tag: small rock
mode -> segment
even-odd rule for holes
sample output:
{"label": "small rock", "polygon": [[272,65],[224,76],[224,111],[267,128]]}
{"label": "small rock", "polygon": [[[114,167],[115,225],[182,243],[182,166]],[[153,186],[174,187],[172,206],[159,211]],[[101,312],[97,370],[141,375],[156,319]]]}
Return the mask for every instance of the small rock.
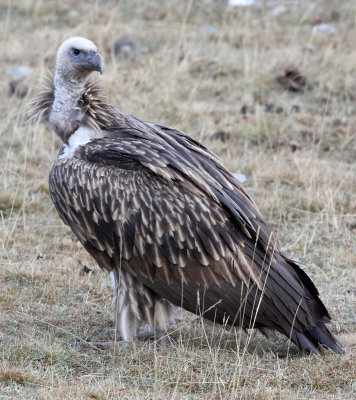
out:
{"label": "small rock", "polygon": [[333,127],[337,127],[346,126],[348,125],[348,119],[346,117],[342,117],[341,119],[339,118],[335,119],[332,123]]}
{"label": "small rock", "polygon": [[232,174],[239,182],[243,183],[247,181],[247,177],[243,174],[237,173],[232,173]]}
{"label": "small rock", "polygon": [[12,95],[14,94],[19,97],[22,98],[26,96],[28,92],[29,88],[25,83],[23,83],[22,79],[18,79],[18,80],[11,81],[9,84],[10,88],[10,94]]}
{"label": "small rock", "polygon": [[337,118],[339,119],[335,119],[332,124],[334,128],[335,127],[338,127],[342,125],[342,123],[341,119]]}
{"label": "small rock", "polygon": [[32,73],[32,69],[26,66],[15,66],[8,69],[7,69],[6,73],[14,78],[24,78],[30,76]]}
{"label": "small rock", "polygon": [[243,105],[240,110],[240,112],[242,115],[246,115],[248,113],[249,109],[250,108],[246,105]]}
{"label": "small rock", "polygon": [[278,114],[283,113],[284,109],[283,108],[279,106],[277,107],[276,105],[272,103],[268,103],[265,108],[265,112],[272,113],[276,113]]}
{"label": "small rock", "polygon": [[133,40],[124,38],[120,38],[115,41],[114,46],[114,51],[115,55],[123,55],[127,56],[138,52],[141,51],[141,47],[134,42]]}
{"label": "small rock", "polygon": [[351,288],[346,290],[347,295],[348,294],[352,294],[350,293],[355,294],[356,294],[356,288],[355,287],[351,287]]}
{"label": "small rock", "polygon": [[91,272],[93,272],[93,270],[89,268],[85,265],[81,268],[81,269],[79,273],[81,277],[82,276],[83,276],[90,273]]}
{"label": "small rock", "polygon": [[312,35],[317,36],[325,36],[323,37],[335,35],[337,33],[336,29],[332,26],[327,24],[321,23],[322,24],[315,25],[312,30]]}
{"label": "small rock", "polygon": [[294,152],[297,150],[299,150],[301,147],[299,143],[295,141],[291,141],[289,144],[291,151]]}
{"label": "small rock", "polygon": [[271,145],[272,149],[277,149],[283,146],[284,144],[285,143],[281,140],[274,140]]}
{"label": "small rock", "polygon": [[230,134],[228,132],[222,131],[216,131],[212,136],[213,139],[219,140],[223,142],[227,142],[230,138]]}
{"label": "small rock", "polygon": [[282,85],[288,90],[294,92],[298,92],[302,91],[306,84],[306,79],[302,73],[296,68],[292,66],[285,67],[285,71],[284,75],[280,76],[277,77],[277,81]]}
{"label": "small rock", "polygon": [[271,113],[274,112],[275,108],[275,105],[272,103],[268,103],[265,108],[265,112]]}
{"label": "small rock", "polygon": [[229,2],[228,4],[232,6],[250,6],[254,4],[255,2],[255,0],[229,0]]}

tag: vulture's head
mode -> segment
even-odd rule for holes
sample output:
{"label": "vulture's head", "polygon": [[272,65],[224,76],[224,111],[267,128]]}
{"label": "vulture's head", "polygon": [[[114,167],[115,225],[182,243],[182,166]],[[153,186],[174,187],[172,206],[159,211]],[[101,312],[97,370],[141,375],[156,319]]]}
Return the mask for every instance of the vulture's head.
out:
{"label": "vulture's head", "polygon": [[68,81],[84,81],[90,73],[97,70],[101,75],[103,71],[103,61],[101,55],[97,52],[97,48],[93,42],[83,37],[71,37],[62,43],[58,50],[56,60],[56,73],[60,74],[61,77]]}

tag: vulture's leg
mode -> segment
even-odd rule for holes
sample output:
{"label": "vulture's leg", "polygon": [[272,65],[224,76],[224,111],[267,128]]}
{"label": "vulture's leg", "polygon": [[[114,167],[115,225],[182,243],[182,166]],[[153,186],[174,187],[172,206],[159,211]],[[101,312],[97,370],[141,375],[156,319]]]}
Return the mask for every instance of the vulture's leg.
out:
{"label": "vulture's leg", "polygon": [[176,307],[174,306],[166,300],[155,296],[154,301],[153,307],[150,311],[153,315],[154,325],[148,325],[140,326],[138,338],[144,341],[151,340],[159,340],[157,341],[167,340],[171,342],[177,342],[177,338],[171,335],[167,334],[167,328],[170,323],[175,323],[176,319]]}
{"label": "vulture's leg", "polygon": [[94,332],[100,335],[106,340],[91,342],[80,342],[73,345],[85,348],[97,348],[103,350],[126,347],[138,340],[144,341],[149,340],[156,340],[161,341],[166,339],[172,342],[177,342],[176,338],[166,333],[169,323],[175,321],[175,307],[166,300],[156,296],[150,289],[146,287],[139,281],[126,272],[121,270],[115,270],[110,273],[113,286],[114,296],[115,318],[115,329],[98,329]]}
{"label": "vulture's leg", "polygon": [[[126,272],[116,270],[110,273],[112,278],[114,294],[114,300],[117,318],[116,319],[117,335],[127,342],[133,338],[137,338],[142,341],[168,337],[166,333],[169,323],[174,321],[175,317],[175,309],[168,301],[159,297],[139,281]],[[177,341],[173,337],[171,339]]]}
{"label": "vulture's leg", "polygon": [[110,273],[113,287],[114,297],[116,336],[125,341],[129,342],[137,338],[140,325],[153,325],[153,316],[151,311],[154,303],[154,297],[151,291],[145,289],[141,282],[138,281],[128,273],[120,269],[116,269]]}
{"label": "vulture's leg", "polygon": [[[143,301],[140,298],[140,294],[137,289],[143,286],[129,274],[120,270],[110,271],[110,275],[114,294],[113,302],[115,309],[115,317],[114,321],[116,329],[98,329],[93,332],[97,334],[100,334],[110,341],[117,341],[120,339],[128,343],[138,336],[138,327],[142,317],[139,305]],[[148,298],[149,303],[148,308],[150,308],[150,298]]]}
{"label": "vulture's leg", "polygon": [[102,350],[107,350],[117,348],[127,347],[135,342],[137,339],[140,322],[143,318],[143,314],[139,307],[143,304],[149,311],[150,307],[150,296],[142,297],[142,290],[143,286],[134,278],[129,274],[123,271],[114,270],[110,274],[112,281],[114,293],[115,321],[115,330],[109,330],[101,329],[99,333],[106,333],[106,340],[91,342],[82,342],[74,343],[71,347],[92,348],[96,348]]}

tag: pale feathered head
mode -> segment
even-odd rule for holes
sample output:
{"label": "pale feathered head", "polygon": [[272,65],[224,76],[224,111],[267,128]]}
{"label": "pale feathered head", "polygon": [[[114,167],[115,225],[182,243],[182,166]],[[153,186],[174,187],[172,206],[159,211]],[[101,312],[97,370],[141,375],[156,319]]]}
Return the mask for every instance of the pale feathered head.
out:
{"label": "pale feathered head", "polygon": [[91,72],[96,71],[100,72],[102,75],[103,69],[103,61],[101,56],[97,51],[96,45],[91,41],[82,37],[71,37],[62,43],[58,50],[56,60],[56,73],[66,80],[73,80],[80,81],[86,78]]}

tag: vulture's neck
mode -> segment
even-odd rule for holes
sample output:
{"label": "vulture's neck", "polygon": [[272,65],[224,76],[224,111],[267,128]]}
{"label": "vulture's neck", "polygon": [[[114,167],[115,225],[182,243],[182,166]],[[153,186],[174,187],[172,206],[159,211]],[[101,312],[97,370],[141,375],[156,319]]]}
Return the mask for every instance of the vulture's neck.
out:
{"label": "vulture's neck", "polygon": [[54,133],[60,137],[64,143],[68,143],[69,137],[79,128],[85,112],[81,109],[81,99],[85,90],[85,81],[68,80],[63,78],[57,71],[54,78],[54,99],[49,119],[51,127]]}

